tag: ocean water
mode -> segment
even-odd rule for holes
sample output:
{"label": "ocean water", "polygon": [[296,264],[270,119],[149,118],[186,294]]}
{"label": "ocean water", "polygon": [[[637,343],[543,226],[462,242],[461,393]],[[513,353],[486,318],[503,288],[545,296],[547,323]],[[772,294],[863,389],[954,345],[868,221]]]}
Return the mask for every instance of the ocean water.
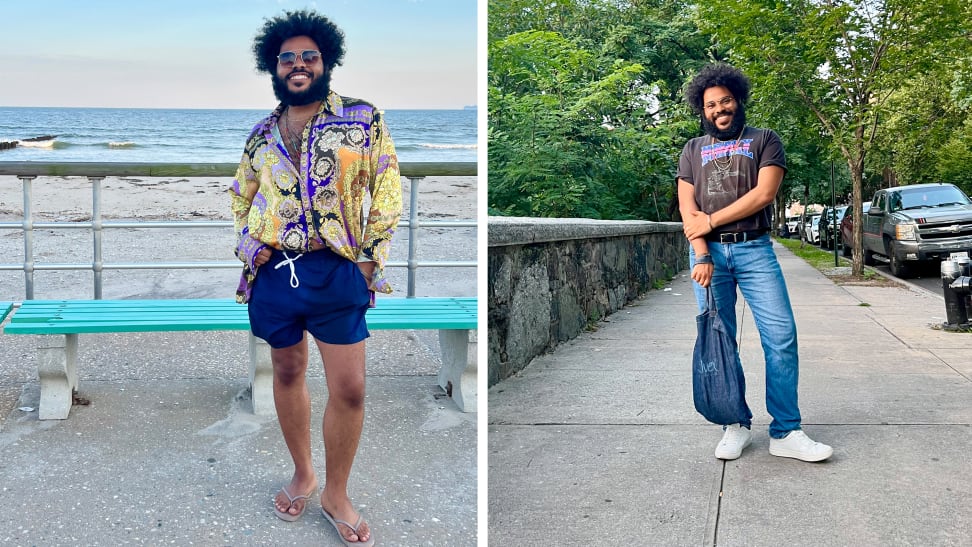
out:
{"label": "ocean water", "polygon": [[[239,162],[245,140],[252,128],[269,110],[71,108],[22,107],[0,107],[0,142],[21,141],[16,147],[4,149],[0,146],[0,161],[87,162],[231,163]],[[475,162],[477,157],[477,136],[476,109],[460,110],[386,110],[386,120],[401,162]],[[30,143],[22,140],[49,135],[56,137],[53,141]]]}

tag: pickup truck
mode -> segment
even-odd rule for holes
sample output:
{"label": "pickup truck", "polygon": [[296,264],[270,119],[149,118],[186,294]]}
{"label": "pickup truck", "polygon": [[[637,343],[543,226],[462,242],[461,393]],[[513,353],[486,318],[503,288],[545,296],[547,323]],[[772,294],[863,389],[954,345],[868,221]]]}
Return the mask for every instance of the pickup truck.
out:
{"label": "pickup truck", "polygon": [[942,183],[901,186],[878,190],[872,198],[870,208],[863,212],[863,255],[865,264],[874,265],[874,254],[887,256],[893,275],[902,278],[908,277],[912,269],[918,262],[945,258],[954,252],[972,252],[972,200],[954,185]]}

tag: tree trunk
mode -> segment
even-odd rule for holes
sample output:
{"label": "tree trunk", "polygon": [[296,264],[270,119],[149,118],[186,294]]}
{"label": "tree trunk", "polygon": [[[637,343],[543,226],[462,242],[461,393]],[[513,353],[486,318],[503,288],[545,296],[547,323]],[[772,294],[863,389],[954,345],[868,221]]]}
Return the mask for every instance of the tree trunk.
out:
{"label": "tree trunk", "polygon": [[863,168],[863,154],[859,152],[858,159],[847,158],[852,184],[853,231],[852,235],[853,239],[852,275],[859,277],[863,275],[864,268],[863,259],[863,214],[862,205],[863,201],[862,190]]}

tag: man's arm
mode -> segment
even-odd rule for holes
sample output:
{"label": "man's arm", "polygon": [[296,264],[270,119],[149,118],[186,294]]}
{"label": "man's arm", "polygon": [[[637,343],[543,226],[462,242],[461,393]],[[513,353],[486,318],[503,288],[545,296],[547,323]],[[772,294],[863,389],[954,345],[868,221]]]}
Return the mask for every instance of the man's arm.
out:
{"label": "man's arm", "polygon": [[[707,214],[700,211],[695,206],[695,211],[690,211],[688,216],[682,211],[683,229],[686,235],[690,240],[706,235],[719,226],[731,223],[753,215],[773,203],[786,171],[782,167],[775,165],[770,165],[759,169],[756,186],[734,202],[721,210]],[[682,199],[681,189],[678,196]],[[694,198],[691,204],[695,205]]]}
{"label": "man's arm", "polygon": [[231,204],[237,241],[236,255],[243,262],[249,266],[250,270],[255,272],[257,268],[266,262],[270,254],[269,247],[250,237],[248,222],[249,212],[260,185],[255,172],[252,168],[249,156],[245,152],[232,185],[228,191],[231,197]]}
{"label": "man's arm", "polygon": [[[700,212],[695,197],[693,185],[681,178],[677,182],[677,187],[680,213],[683,219],[683,227],[685,220]],[[691,272],[691,277],[704,288],[709,286],[714,268],[713,263],[703,264],[696,263]],[[698,236],[688,238],[696,257],[700,257],[709,253],[707,243],[703,237]]]}
{"label": "man's arm", "polygon": [[398,161],[393,142],[382,117],[373,124],[371,167],[372,179],[370,186],[371,205],[357,262],[363,273],[369,281],[369,290],[380,292],[390,292],[384,275],[384,265],[387,260],[391,243],[391,239],[400,219],[402,211],[402,191]]}

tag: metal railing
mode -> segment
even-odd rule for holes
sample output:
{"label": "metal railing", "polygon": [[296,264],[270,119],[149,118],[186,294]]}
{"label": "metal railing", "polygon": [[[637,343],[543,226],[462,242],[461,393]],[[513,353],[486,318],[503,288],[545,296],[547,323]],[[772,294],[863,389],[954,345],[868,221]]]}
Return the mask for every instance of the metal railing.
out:
{"label": "metal railing", "polygon": [[[237,260],[214,262],[183,262],[105,263],[102,256],[102,238],[104,229],[135,228],[166,228],[185,229],[233,227],[233,221],[103,221],[101,207],[101,182],[107,176],[188,177],[214,176],[231,177],[235,175],[237,163],[199,164],[46,162],[0,162],[0,175],[17,176],[23,184],[23,222],[0,222],[0,230],[22,230],[24,234],[24,261],[19,264],[0,264],[0,271],[24,271],[26,300],[34,299],[34,272],[44,270],[91,270],[94,275],[94,299],[102,299],[102,272],[106,270],[159,269],[198,269],[241,268],[241,263]],[[408,297],[414,297],[417,269],[421,267],[477,267],[477,261],[420,261],[416,256],[418,229],[435,227],[454,228],[477,227],[476,220],[451,221],[437,220],[418,220],[418,189],[420,181],[427,176],[476,176],[477,170],[476,162],[404,162],[399,164],[402,176],[410,179],[410,207],[408,219],[400,222],[399,227],[408,227],[408,253],[406,262],[389,261],[385,267],[408,268]],[[38,176],[86,176],[92,184],[92,221],[34,222],[32,208],[32,182]],[[91,229],[93,236],[93,259],[91,263],[34,263],[34,229]]]}

